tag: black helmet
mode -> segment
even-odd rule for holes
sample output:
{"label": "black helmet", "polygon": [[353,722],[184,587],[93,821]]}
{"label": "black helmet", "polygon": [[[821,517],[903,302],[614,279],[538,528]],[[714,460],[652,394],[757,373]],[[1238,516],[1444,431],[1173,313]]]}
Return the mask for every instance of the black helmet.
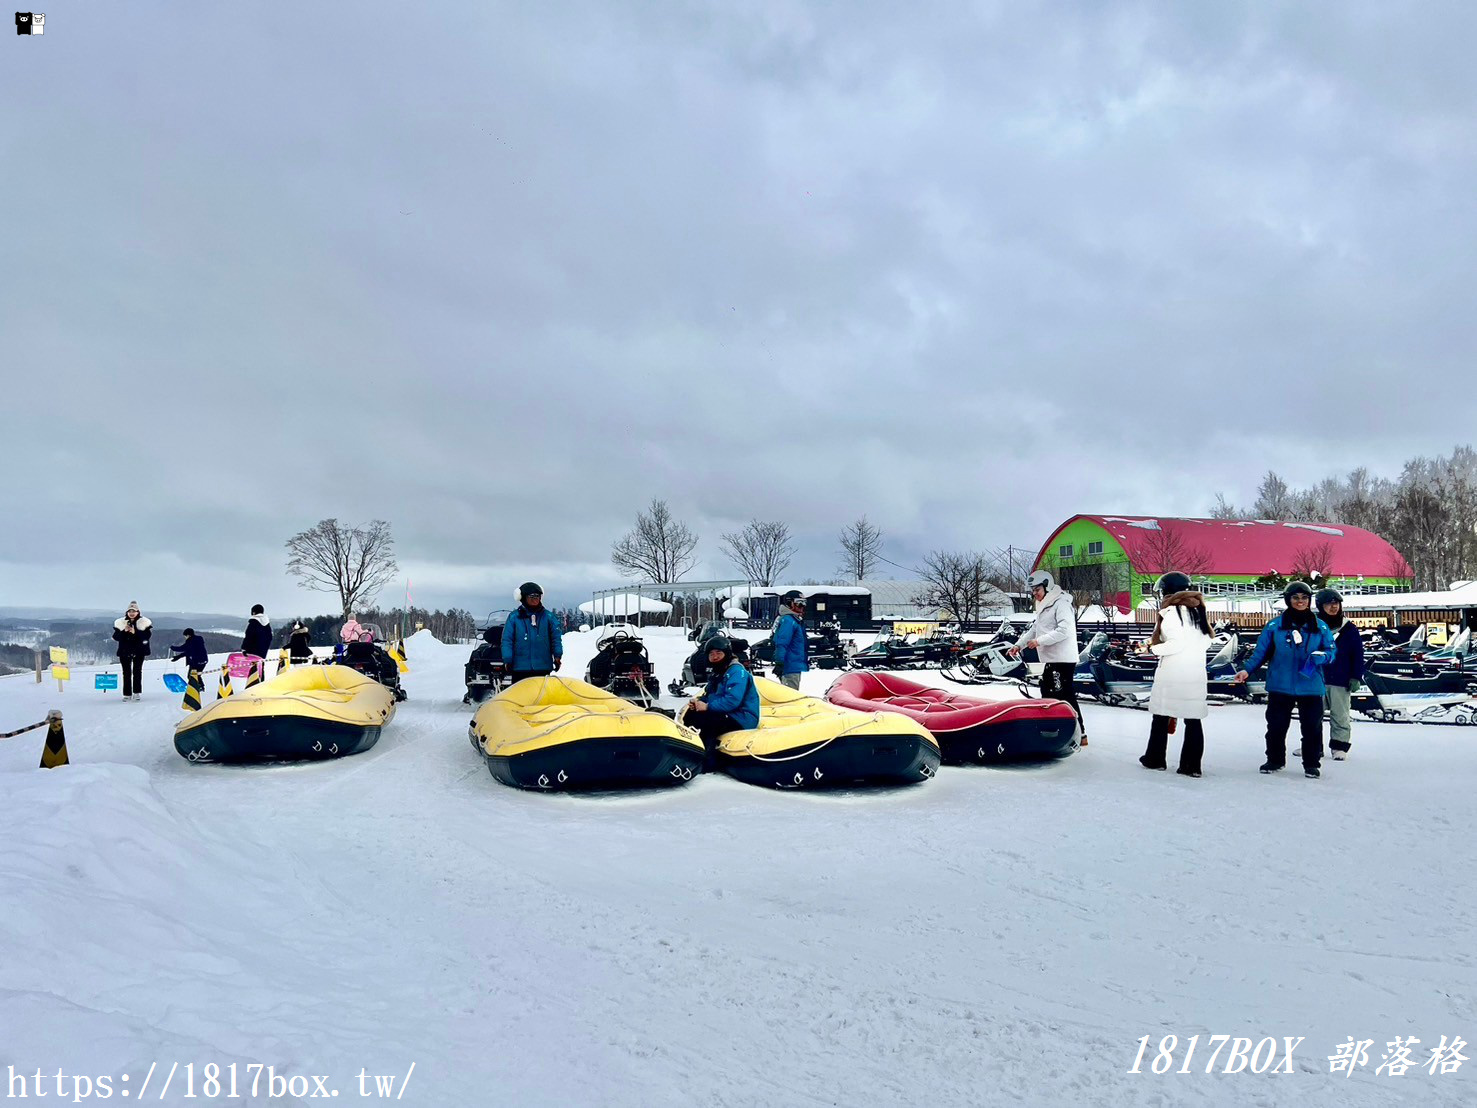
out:
{"label": "black helmet", "polygon": [[1293,596],[1300,594],[1312,598],[1314,592],[1307,583],[1302,581],[1291,581],[1284,589],[1282,594],[1285,601],[1290,601]]}
{"label": "black helmet", "polygon": [[1191,579],[1187,574],[1176,571],[1171,571],[1163,574],[1157,581],[1155,585],[1155,592],[1161,599],[1179,592],[1189,591],[1192,587]]}
{"label": "black helmet", "polygon": [[788,607],[792,607],[798,606],[803,607],[807,606],[807,601],[805,596],[797,589],[791,589],[782,595],[781,599]]}
{"label": "black helmet", "polygon": [[1329,587],[1321,588],[1315,595],[1314,602],[1319,611],[1329,604],[1336,603],[1342,604],[1343,599],[1341,595],[1336,589]]}
{"label": "black helmet", "polygon": [[521,604],[529,595],[537,595],[542,596],[543,591],[537,583],[531,582],[526,582],[519,586],[517,598]]}
{"label": "black helmet", "polygon": [[708,639],[704,646],[704,652],[709,653],[716,650],[722,652],[726,655],[732,655],[732,644],[730,639],[724,635],[714,635]]}

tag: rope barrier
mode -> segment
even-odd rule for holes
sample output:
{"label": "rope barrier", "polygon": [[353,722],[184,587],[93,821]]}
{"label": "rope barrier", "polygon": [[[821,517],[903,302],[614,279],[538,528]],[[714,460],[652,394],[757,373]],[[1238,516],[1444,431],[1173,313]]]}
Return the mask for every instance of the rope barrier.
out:
{"label": "rope barrier", "polygon": [[12,731],[0,733],[0,740],[12,738],[47,726],[48,720],[41,721]]}

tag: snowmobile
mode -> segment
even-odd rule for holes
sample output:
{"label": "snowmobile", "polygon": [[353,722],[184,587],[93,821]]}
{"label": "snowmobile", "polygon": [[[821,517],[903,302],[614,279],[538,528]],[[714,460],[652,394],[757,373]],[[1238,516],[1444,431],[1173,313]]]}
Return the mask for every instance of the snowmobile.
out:
{"label": "snowmobile", "polygon": [[715,635],[725,635],[731,642],[735,659],[752,671],[749,640],[734,635],[722,622],[711,621],[689,635],[689,639],[698,643],[697,649],[685,660],[681,674],[666,686],[673,696],[684,696],[690,688],[702,688],[706,685],[710,668],[704,644]]}
{"label": "snowmobile", "polygon": [[372,624],[363,624],[361,628],[361,640],[342,645],[340,654],[334,661],[373,679],[393,693],[396,702],[404,702],[408,697],[401,683],[399,666],[380,643],[383,638],[379,628]]}
{"label": "snowmobile", "polygon": [[660,692],[660,685],[655,677],[652,663],[641,638],[622,626],[603,631],[597,643],[597,650],[587,666],[585,681],[589,684],[646,708],[654,704]]}
{"label": "snowmobile", "polygon": [[[1240,669],[1244,653],[1239,636],[1233,628],[1216,634],[1207,650],[1207,695],[1211,697],[1245,700],[1255,695],[1255,690],[1250,687],[1252,683],[1241,684],[1236,682],[1235,678]],[[1265,682],[1260,680],[1261,694],[1265,693]]]}
{"label": "snowmobile", "polygon": [[908,641],[907,637],[894,633],[893,624],[882,625],[872,643],[851,655],[851,665],[856,668],[879,669],[898,669],[921,668],[927,663],[927,648],[921,643]]}
{"label": "snowmobile", "polygon": [[[824,670],[848,668],[850,653],[845,642],[841,639],[839,623],[827,622],[815,630],[806,629],[807,660],[811,669]],[[750,646],[750,656],[756,665],[772,666],[774,649],[772,635]]]}
{"label": "snowmobile", "polygon": [[1010,623],[1004,621],[988,638],[976,643],[964,642],[964,649],[947,659],[941,668],[942,675],[961,684],[982,684],[994,682],[1011,682],[1024,687],[1042,667],[1035,649],[1023,649],[1019,656],[1013,656],[1009,653],[1015,642]]}
{"label": "snowmobile", "polygon": [[1370,717],[1387,722],[1445,723],[1471,725],[1477,721],[1477,676],[1463,669],[1460,663],[1435,664],[1418,661],[1408,661],[1403,663],[1383,662],[1378,669],[1367,667],[1362,690],[1351,699],[1351,707]]}
{"label": "snowmobile", "polygon": [[490,695],[494,695],[511,684],[511,676],[501,654],[501,638],[509,610],[490,612],[481,636],[483,641],[472,652],[465,666],[466,694],[463,699],[464,704],[478,704]]}

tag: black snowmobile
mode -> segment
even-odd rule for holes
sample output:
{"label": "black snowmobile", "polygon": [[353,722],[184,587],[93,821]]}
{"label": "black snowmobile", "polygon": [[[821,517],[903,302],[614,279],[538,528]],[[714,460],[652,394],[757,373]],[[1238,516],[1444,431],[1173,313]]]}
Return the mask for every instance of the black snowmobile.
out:
{"label": "black snowmobile", "polygon": [[[806,629],[807,661],[811,669],[826,670],[848,668],[850,655],[847,644],[842,639],[840,625],[834,622],[822,623],[816,630]],[[773,666],[774,646],[772,635],[751,646],[750,655],[756,665]]]}
{"label": "black snowmobile", "polygon": [[381,633],[375,625],[362,625],[366,639],[344,645],[341,653],[334,661],[373,679],[392,691],[397,702],[405,701],[408,697],[401,684],[399,666],[381,644]]}
{"label": "black snowmobile", "polygon": [[606,632],[598,641],[596,653],[587,666],[585,679],[588,683],[646,708],[652,707],[660,694],[660,687],[647,651],[640,637],[623,627]]}
{"label": "black snowmobile", "polygon": [[723,635],[729,638],[733,649],[734,657],[752,672],[754,668],[748,640],[734,635],[724,622],[710,621],[689,633],[688,638],[697,644],[697,648],[684,662],[682,673],[666,686],[673,696],[684,696],[689,689],[705,687],[709,674],[709,665],[704,644],[714,635]]}
{"label": "black snowmobile", "polygon": [[466,693],[462,703],[475,704],[511,685],[511,676],[503,660],[501,650],[501,638],[508,614],[507,610],[490,612],[481,636],[483,641],[472,652],[465,666]]}

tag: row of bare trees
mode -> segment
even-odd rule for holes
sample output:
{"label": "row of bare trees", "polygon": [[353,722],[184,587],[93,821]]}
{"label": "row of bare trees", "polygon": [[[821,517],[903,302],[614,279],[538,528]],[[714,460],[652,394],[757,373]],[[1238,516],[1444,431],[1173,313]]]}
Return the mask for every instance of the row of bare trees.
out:
{"label": "row of bare trees", "polygon": [[[1446,456],[1413,458],[1405,463],[1396,479],[1379,477],[1360,467],[1343,476],[1331,476],[1306,489],[1293,488],[1273,470],[1266,473],[1250,508],[1238,508],[1219,495],[1212,513],[1216,518],[1246,518],[1344,523],[1377,533],[1400,551],[1384,569],[1386,577],[1412,575],[1417,589],[1444,589],[1453,581],[1477,578],[1477,451],[1462,445]],[[1331,561],[1332,547],[1321,553],[1316,543],[1309,546],[1308,559]]]}
{"label": "row of bare trees", "polygon": [[[676,518],[665,500],[654,498],[645,510],[638,512],[635,527],[612,544],[611,561],[624,576],[662,582],[680,582],[696,563],[697,535],[686,523]],[[720,534],[720,547],[725,555],[742,575],[757,585],[772,586],[783,577],[796,552],[789,525],[781,521],[763,521],[755,518],[739,530]],[[855,583],[876,572],[881,559],[883,532],[864,516],[843,528],[838,537],[838,583]]]}

